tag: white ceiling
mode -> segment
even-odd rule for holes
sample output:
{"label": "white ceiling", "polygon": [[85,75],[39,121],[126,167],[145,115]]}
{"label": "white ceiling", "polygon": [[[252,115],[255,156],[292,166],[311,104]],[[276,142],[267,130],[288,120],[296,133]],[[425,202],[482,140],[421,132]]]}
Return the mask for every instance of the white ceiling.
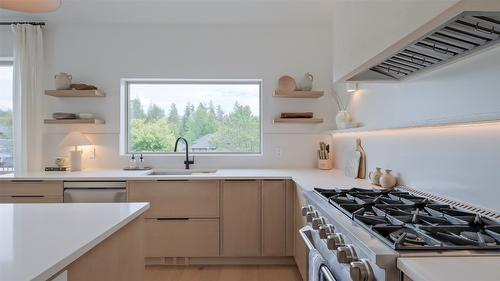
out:
{"label": "white ceiling", "polygon": [[45,14],[23,14],[0,9],[0,21],[14,20],[41,20],[50,23],[154,23],[181,24],[330,24],[334,0],[162,0],[63,0],[60,9],[54,12]]}

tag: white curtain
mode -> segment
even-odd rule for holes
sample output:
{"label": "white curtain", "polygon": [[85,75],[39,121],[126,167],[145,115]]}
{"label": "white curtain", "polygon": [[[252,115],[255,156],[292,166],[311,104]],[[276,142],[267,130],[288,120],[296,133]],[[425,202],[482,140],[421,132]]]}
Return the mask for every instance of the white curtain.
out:
{"label": "white curtain", "polygon": [[11,26],[15,34],[14,51],[14,92],[13,101],[14,105],[13,116],[14,152],[14,165],[15,173],[20,174],[31,171],[41,171],[42,123],[40,109],[43,92],[42,80],[43,78],[43,39],[41,26],[26,24],[16,24]]}

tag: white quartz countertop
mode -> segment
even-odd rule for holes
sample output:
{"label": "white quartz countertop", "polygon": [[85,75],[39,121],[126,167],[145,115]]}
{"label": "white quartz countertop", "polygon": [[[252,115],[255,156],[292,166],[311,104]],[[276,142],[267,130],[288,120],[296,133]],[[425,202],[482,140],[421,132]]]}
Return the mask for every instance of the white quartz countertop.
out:
{"label": "white quartz countertop", "polygon": [[98,244],[147,210],[150,203],[68,203],[66,204],[0,204],[0,280],[11,281],[46,280],[63,269]]}
{"label": "white quartz countertop", "polygon": [[31,173],[20,175],[8,174],[0,176],[0,181],[5,180],[9,181],[14,180],[57,180],[76,181],[80,180],[85,181],[110,180],[200,180],[237,179],[292,179],[305,190],[310,190],[314,187],[321,187],[325,188],[342,187],[346,188],[353,187],[373,187],[365,180],[359,180],[346,177],[342,170],[322,170],[310,168],[308,169],[220,169],[214,173],[187,175],[148,175],[149,171],[100,170],[88,170],[77,172],[43,172]]}
{"label": "white quartz countertop", "polygon": [[457,281],[470,281],[474,280],[487,281],[496,281],[500,280],[500,257],[488,256],[490,257],[424,257],[398,258],[397,267],[414,281],[446,281],[450,280]]}

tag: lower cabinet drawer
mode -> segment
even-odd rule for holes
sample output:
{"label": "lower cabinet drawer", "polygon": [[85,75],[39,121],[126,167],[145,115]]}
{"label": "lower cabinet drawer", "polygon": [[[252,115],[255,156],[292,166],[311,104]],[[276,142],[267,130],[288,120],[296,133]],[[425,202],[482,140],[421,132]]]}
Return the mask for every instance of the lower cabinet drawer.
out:
{"label": "lower cabinet drawer", "polygon": [[145,219],[145,257],[212,257],[219,256],[219,219],[182,219],[176,220],[169,219],[167,220]]}
{"label": "lower cabinet drawer", "polygon": [[62,203],[63,201],[63,197],[61,196],[0,196],[0,203]]}

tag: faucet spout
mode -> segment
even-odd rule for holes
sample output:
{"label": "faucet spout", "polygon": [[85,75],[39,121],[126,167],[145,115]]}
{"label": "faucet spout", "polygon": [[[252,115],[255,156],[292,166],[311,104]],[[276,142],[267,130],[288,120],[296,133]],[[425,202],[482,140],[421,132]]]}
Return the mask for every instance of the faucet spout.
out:
{"label": "faucet spout", "polygon": [[190,169],[190,165],[193,164],[194,164],[194,156],[191,161],[190,159],[189,161],[189,146],[188,142],[185,138],[181,137],[180,137],[176,139],[175,145],[174,152],[177,152],[178,145],[179,141],[183,141],[185,144],[185,152],[186,158],[184,162],[186,171],[187,170]]}

